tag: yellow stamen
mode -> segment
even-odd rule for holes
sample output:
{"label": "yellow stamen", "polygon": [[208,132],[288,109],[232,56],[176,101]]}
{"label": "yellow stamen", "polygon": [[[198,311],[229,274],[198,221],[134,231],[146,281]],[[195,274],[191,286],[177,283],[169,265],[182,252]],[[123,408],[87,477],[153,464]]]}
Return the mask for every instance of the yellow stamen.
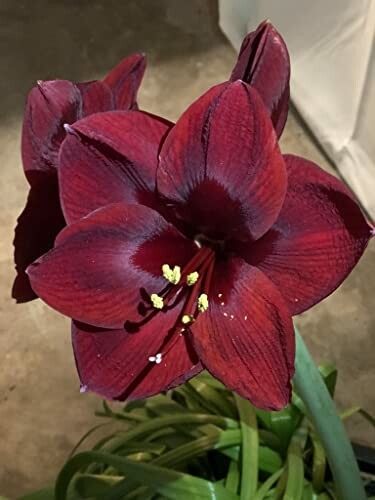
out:
{"label": "yellow stamen", "polygon": [[162,269],[162,273],[164,278],[170,282],[170,283],[175,285],[178,284],[181,278],[181,270],[180,266],[175,265],[173,269],[167,264],[163,264]]}
{"label": "yellow stamen", "polygon": [[183,315],[182,319],[182,323],[184,324],[188,324],[192,322],[193,320],[192,316],[188,315]]}
{"label": "yellow stamen", "polygon": [[205,312],[208,308],[209,305],[208,298],[207,294],[204,293],[200,295],[198,299],[198,308],[199,312]]}
{"label": "yellow stamen", "polygon": [[188,286],[192,286],[193,285],[197,282],[199,277],[199,273],[196,271],[187,275],[186,282]]}
{"label": "yellow stamen", "polygon": [[163,298],[158,295],[154,293],[155,294],[151,294],[150,298],[154,308],[158,309],[162,309],[164,305]]}

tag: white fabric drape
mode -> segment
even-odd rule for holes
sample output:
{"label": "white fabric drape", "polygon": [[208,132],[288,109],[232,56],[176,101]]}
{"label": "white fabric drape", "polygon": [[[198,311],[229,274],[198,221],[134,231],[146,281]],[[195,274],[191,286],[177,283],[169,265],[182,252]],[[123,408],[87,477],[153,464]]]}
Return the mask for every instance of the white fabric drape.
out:
{"label": "white fabric drape", "polygon": [[291,95],[294,103],[304,119],[372,218],[375,219],[375,46],[374,42],[375,24],[375,0],[279,0],[219,0],[220,26],[236,49],[240,46],[243,36],[254,29],[263,19],[269,19],[284,37],[290,52],[292,64]]}

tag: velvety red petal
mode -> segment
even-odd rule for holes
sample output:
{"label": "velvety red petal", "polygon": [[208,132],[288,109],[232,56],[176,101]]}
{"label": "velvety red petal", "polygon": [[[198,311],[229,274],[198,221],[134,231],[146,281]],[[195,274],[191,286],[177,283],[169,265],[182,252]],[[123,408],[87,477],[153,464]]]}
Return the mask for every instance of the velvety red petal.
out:
{"label": "velvety red petal", "polygon": [[17,275],[13,285],[12,296],[19,302],[26,302],[37,297],[30,285],[29,279],[25,272],[26,268],[35,260],[52,248],[57,234],[65,225],[64,218],[60,206],[58,191],[57,180],[55,176],[51,176],[42,172],[33,172],[33,186],[30,190],[25,208],[19,217],[15,231],[14,246],[14,258],[16,266]]}
{"label": "velvety red petal", "polygon": [[79,89],[82,96],[82,117],[88,116],[94,113],[109,111],[114,109],[114,98],[111,90],[108,85],[100,81],[89,81],[91,82],[76,83],[77,88]]}
{"label": "velvety red petal", "polygon": [[287,119],[289,99],[290,61],[288,51],[285,43],[280,34],[271,24],[266,21],[260,24],[256,31],[250,33],[244,38],[237,61],[231,76],[231,81],[242,80],[252,85],[259,93],[262,98],[264,103],[270,114],[277,136],[280,137]]}
{"label": "velvety red petal", "polygon": [[112,330],[105,330],[75,322],[72,325],[72,339],[77,368],[83,388],[94,392],[107,399],[128,400],[145,398],[169,389],[187,380],[201,371],[202,367],[191,345],[190,337],[184,336],[179,336],[172,349],[164,355],[160,364],[148,361],[150,357],[162,351],[169,332],[173,327],[181,311],[180,306],[165,313],[158,313],[153,320],[146,324],[136,333],[128,333],[124,329]]}
{"label": "velvety red petal", "polygon": [[363,253],[371,235],[371,230],[350,192],[341,181],[330,175],[308,160],[290,155],[285,156],[289,180],[288,189],[284,205],[278,219],[270,231],[261,239],[241,253],[247,261],[262,270],[277,286],[287,301],[292,314],[300,313],[317,303],[335,290],[349,274]]}
{"label": "velvety red petal", "polygon": [[104,80],[104,81],[112,90],[114,98],[115,109],[126,110],[136,107],[136,99],[138,90],[143,77],[146,66],[146,58],[144,54],[135,54],[123,59],[118,65],[114,67]]}
{"label": "velvety red petal", "polygon": [[247,264],[240,257],[217,263],[209,296],[209,307],[205,313],[201,313],[192,328],[195,349],[205,367],[228,387],[252,402],[255,406],[268,410],[279,410],[289,403],[291,395],[291,386],[290,382],[294,369],[294,330],[288,308],[281,294],[267,277],[259,270]]}
{"label": "velvety red petal", "polygon": [[133,330],[144,317],[144,308],[149,302],[149,296],[153,293],[158,293],[167,285],[161,274],[161,267],[165,262],[171,265],[184,264],[196,250],[195,245],[183,237],[173,226],[169,224],[156,212],[142,205],[129,205],[118,203],[99,209],[80,221],[64,229],[57,238],[55,248],[31,265],[27,270],[34,291],[48,304],[62,313],[83,322],[106,328],[124,328]]}
{"label": "velvety red petal", "polygon": [[61,203],[68,223],[72,223],[96,209],[111,203],[122,201],[129,203],[141,203],[156,208],[155,182],[158,154],[161,144],[171,125],[167,122],[150,115],[136,111],[130,112],[117,111],[92,115],[74,124],[61,148],[59,160],[59,176]]}
{"label": "velvety red petal", "polygon": [[82,106],[82,99],[78,88],[71,82],[64,80],[40,82],[29,93],[26,105],[22,134],[22,157],[25,173],[29,183],[33,186],[33,171],[49,173],[54,173],[57,163],[58,150],[62,141],[65,136],[64,123],[72,123],[80,117]]}
{"label": "velvety red petal", "polygon": [[277,144],[277,139],[267,112],[257,92],[244,82],[227,82],[211,89],[188,108],[168,135],[162,147],[157,175],[157,189],[178,216],[187,221],[199,232],[216,239],[234,238],[244,240],[258,238],[266,232],[277,218],[283,202],[287,185],[285,165]]}

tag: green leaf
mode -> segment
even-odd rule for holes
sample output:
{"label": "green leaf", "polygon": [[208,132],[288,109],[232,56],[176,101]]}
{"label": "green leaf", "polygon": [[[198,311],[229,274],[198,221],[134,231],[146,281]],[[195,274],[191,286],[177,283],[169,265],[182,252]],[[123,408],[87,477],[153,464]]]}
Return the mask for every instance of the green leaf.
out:
{"label": "green leaf", "polygon": [[375,418],[369,413],[358,406],[354,406],[346,410],[340,414],[340,416],[343,420],[352,416],[358,413],[364,418],[374,427],[375,427]]}
{"label": "green leaf", "polygon": [[259,469],[268,473],[273,474],[282,467],[283,461],[280,455],[273,450],[267,447],[261,446],[259,448]]}
{"label": "green leaf", "polygon": [[257,416],[265,428],[271,431],[271,412],[255,408],[255,411]]}
{"label": "green leaf", "polygon": [[74,455],[77,450],[85,440],[97,430],[104,427],[105,426],[107,426],[111,424],[111,422],[107,422],[95,426],[93,427],[83,435],[74,447],[69,455],[68,459],[69,458]]}
{"label": "green leaf", "polygon": [[136,400],[128,402],[127,401],[123,407],[122,411],[126,413],[144,409],[148,403],[150,401],[146,399],[144,400]]}
{"label": "green leaf", "polygon": [[295,408],[299,410],[302,415],[306,416],[307,414],[306,408],[304,403],[303,401],[297,393],[293,390],[292,395],[292,403]]}
{"label": "green leaf", "polygon": [[241,421],[242,443],[241,451],[242,455],[242,466],[241,481],[240,496],[241,500],[247,500],[253,498],[257,489],[258,477],[258,465],[259,443],[259,439],[256,412],[252,405],[246,400],[235,394],[235,398]]}
{"label": "green leaf", "polygon": [[289,405],[288,407],[282,410],[275,412],[270,412],[271,429],[280,439],[283,451],[287,449],[292,435],[301,421],[301,413],[293,405]]}
{"label": "green leaf", "polygon": [[225,393],[223,391],[219,391],[215,389],[211,386],[205,383],[198,378],[190,380],[187,384],[193,387],[197,393],[201,395],[205,401],[209,402],[214,409],[215,413],[235,419],[237,418],[237,413],[235,405],[225,397]]}
{"label": "green leaf", "polygon": [[285,490],[288,476],[288,472],[287,467],[284,467],[280,476],[277,483],[275,493],[275,497],[277,500],[281,499],[282,496]]}
{"label": "green leaf", "polygon": [[184,414],[181,414],[159,417],[139,424],[135,427],[124,433],[119,437],[113,440],[110,447],[108,447],[107,451],[114,452],[122,447],[125,443],[143,438],[148,434],[166,427],[175,426],[180,426],[188,424],[194,425],[196,426],[204,424],[211,423],[223,428],[238,428],[238,423],[234,420],[216,415],[191,413]]}
{"label": "green leaf", "polygon": [[219,432],[216,436],[205,436],[165,453],[161,456],[153,460],[153,464],[162,465],[174,466],[183,461],[202,454],[207,451],[213,449],[229,448],[240,444],[241,440],[241,430],[228,430]]}
{"label": "green leaf", "polygon": [[[270,473],[272,474],[282,466],[283,461],[280,454],[269,448],[264,446],[259,446],[258,455],[258,464],[259,470]],[[229,448],[225,448],[217,449],[220,453],[228,457],[232,460],[238,462],[240,457],[241,450],[241,446],[232,446]]]}
{"label": "green leaf", "polygon": [[[217,431],[216,434],[211,433],[210,435],[199,438],[177,448],[167,452],[152,461],[152,465],[163,466],[171,468],[176,468],[181,462],[190,461],[210,450],[225,448],[239,445],[241,441],[241,430],[229,430],[227,431]],[[138,483],[130,478],[122,481],[111,494],[107,493],[108,500],[117,498],[120,493],[123,495],[132,491]]]}
{"label": "green leaf", "polygon": [[266,428],[267,429],[276,435],[280,442],[282,451],[286,451],[291,437],[301,420],[301,412],[294,405],[290,405],[286,408],[276,412],[270,412],[256,409],[256,414]]}
{"label": "green leaf", "polygon": [[375,420],[374,416],[369,413],[365,410],[361,408],[359,411],[359,414],[364,418],[374,427],[375,427]]}
{"label": "green leaf", "polygon": [[322,364],[318,366],[319,371],[323,378],[326,386],[332,398],[334,396],[338,373],[336,368],[333,364],[327,363],[326,364]]}
{"label": "green leaf", "polygon": [[199,380],[216,389],[225,391],[226,393],[230,392],[225,386],[224,384],[223,384],[206,371],[204,371],[194,378],[194,380]]}
{"label": "green leaf", "polygon": [[281,476],[283,472],[283,469],[279,469],[266,480],[258,490],[255,495],[253,500],[261,500],[265,499],[267,495],[273,486]]}
{"label": "green leaf", "polygon": [[170,470],[152,465],[134,462],[128,459],[107,453],[95,452],[82,452],[71,459],[67,462],[61,471],[57,479],[55,492],[56,500],[66,500],[66,496],[69,484],[76,473],[83,467],[92,462],[104,463],[112,466],[121,473],[125,475],[129,475],[143,485],[149,486],[159,493],[170,499],[178,498],[182,500],[189,500],[193,498],[199,500],[238,500],[238,496],[230,492],[220,485],[179,472]]}
{"label": "green leaf", "polygon": [[[322,493],[317,496],[317,500],[332,500],[333,496],[332,498],[329,494],[325,493]],[[369,500],[371,500],[370,498]]]}
{"label": "green leaf", "polygon": [[302,498],[302,500],[317,500],[318,498],[318,496],[314,491],[311,483],[307,482],[304,486]]}
{"label": "green leaf", "polygon": [[303,453],[308,434],[307,425],[306,421],[302,423],[293,434],[290,442],[287,454],[287,477],[284,497],[284,500],[301,500],[302,498],[304,483],[304,468]]}
{"label": "green leaf", "polygon": [[194,387],[187,382],[183,385],[174,390],[184,396],[189,408],[193,411],[209,413],[214,414],[218,414],[220,413],[216,407],[210,401],[205,399]]}
{"label": "green leaf", "polygon": [[315,491],[319,493],[323,490],[326,470],[326,457],[324,449],[322,444],[317,435],[315,430],[311,429],[310,433],[310,437],[313,445],[313,452],[312,475],[312,485]]}
{"label": "green leaf", "polygon": [[261,443],[266,446],[278,452],[281,451],[281,443],[279,438],[273,432],[263,429],[259,429],[259,438]]}
{"label": "green leaf", "polygon": [[103,400],[102,402],[103,408],[103,412],[94,412],[98,416],[105,417],[109,417],[115,419],[123,420],[131,422],[131,423],[136,422],[141,422],[147,420],[147,415],[145,414],[141,415],[134,412],[130,413],[124,411],[120,412],[114,412],[110,407],[107,402]]}
{"label": "green leaf", "polygon": [[83,498],[96,498],[98,494],[102,494],[108,490],[112,486],[123,479],[122,475],[117,477],[113,476],[86,474],[81,474],[75,479],[74,486],[78,494]]}
{"label": "green leaf", "polygon": [[225,486],[228,491],[232,492],[237,494],[240,481],[240,472],[239,465],[237,461],[231,460],[230,464],[229,465],[227,476],[225,482]]}
{"label": "green leaf", "polygon": [[147,408],[153,415],[162,416],[166,416],[180,412],[185,413],[189,411],[186,407],[178,403],[169,397],[163,394],[159,394],[147,400]]}

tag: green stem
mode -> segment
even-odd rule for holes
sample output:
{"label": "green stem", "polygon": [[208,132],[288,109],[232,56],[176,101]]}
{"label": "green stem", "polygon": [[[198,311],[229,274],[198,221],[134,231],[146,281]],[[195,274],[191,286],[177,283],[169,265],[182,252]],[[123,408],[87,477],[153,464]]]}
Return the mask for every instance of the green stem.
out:
{"label": "green stem", "polygon": [[307,410],[324,447],[334,479],[337,492],[340,500],[366,500],[366,494],[360,476],[358,465],[351,445],[342,422],[338,415],[333,401],[314,362],[311,357],[304,342],[296,328],[296,355],[294,383],[296,390],[304,402]]}

